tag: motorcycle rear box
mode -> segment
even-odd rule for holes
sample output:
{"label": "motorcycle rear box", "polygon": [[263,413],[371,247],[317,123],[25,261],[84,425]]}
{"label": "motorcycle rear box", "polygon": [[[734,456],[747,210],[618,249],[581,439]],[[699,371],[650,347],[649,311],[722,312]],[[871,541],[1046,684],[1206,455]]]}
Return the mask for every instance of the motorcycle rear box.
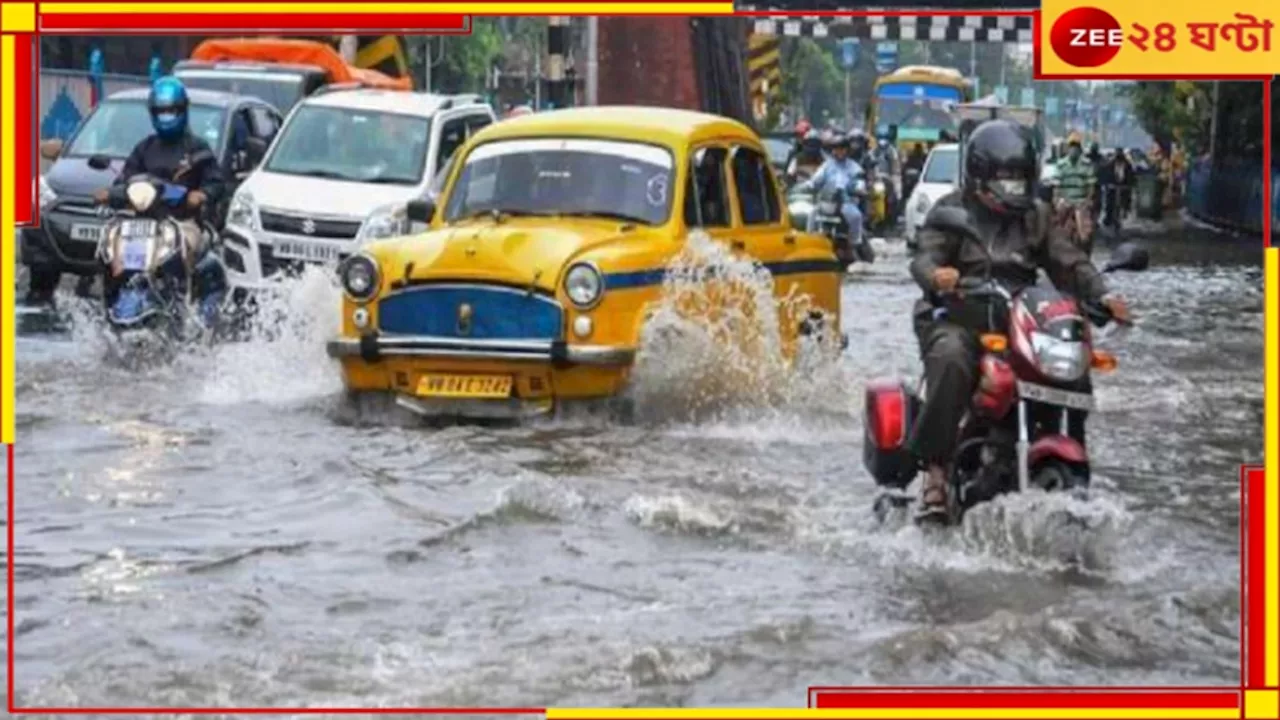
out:
{"label": "motorcycle rear box", "polygon": [[919,400],[903,381],[892,379],[881,379],[868,383],[865,394],[863,463],[878,485],[899,489],[907,487],[913,480],[917,471],[917,464],[907,448],[907,439],[918,411]]}

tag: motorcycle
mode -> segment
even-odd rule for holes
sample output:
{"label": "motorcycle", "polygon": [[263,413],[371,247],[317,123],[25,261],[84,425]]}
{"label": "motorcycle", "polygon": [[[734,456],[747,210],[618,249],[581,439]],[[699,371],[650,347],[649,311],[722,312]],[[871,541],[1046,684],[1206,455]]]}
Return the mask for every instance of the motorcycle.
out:
{"label": "motorcycle", "polygon": [[903,189],[902,198],[910,198],[915,187],[918,183],[921,172],[920,168],[912,167],[906,167],[903,172]]}
{"label": "motorcycle", "polygon": [[[866,233],[860,227],[857,239],[840,211],[848,196],[845,189],[832,187],[822,189],[818,195],[812,209],[808,215],[807,232],[823,234],[832,240],[837,257],[844,267],[859,261],[867,263],[874,263],[875,256]],[[865,219],[867,200],[867,185],[865,180],[861,178],[855,181],[849,192],[853,197],[853,202],[858,204]]]}
{"label": "motorcycle", "polygon": [[216,328],[219,312],[228,287],[224,268],[212,240],[217,235],[206,221],[199,223],[207,241],[201,257],[194,258],[173,211],[186,205],[189,189],[145,174],[130,177],[124,187],[124,208],[114,210],[101,204],[99,212],[110,217],[104,228],[96,255],[103,268],[103,301],[107,324],[118,339],[156,337],[166,341],[187,341]]}
{"label": "motorcycle", "polygon": [[[1091,467],[1083,442],[1084,421],[1094,406],[1090,371],[1109,372],[1118,365],[1113,355],[1094,348],[1090,324],[1101,327],[1113,320],[1107,308],[1082,303],[1051,288],[1036,285],[1012,293],[1003,283],[990,277],[963,280],[954,293],[935,299],[935,317],[951,317],[970,327],[984,328],[979,337],[984,352],[979,362],[979,380],[968,411],[961,423],[956,450],[949,467],[950,505],[943,519],[949,524],[959,522],[966,511],[1001,494],[1031,489],[1087,495]],[[876,379],[866,386],[863,463],[878,485],[888,490],[875,501],[875,512],[882,520],[892,508],[906,507],[913,499],[904,493],[921,469],[905,445],[924,396],[923,379],[916,393],[899,380]],[[1129,242],[1118,246],[1103,272],[1145,270],[1150,262],[1147,250]],[[982,246],[966,219],[948,218],[944,209],[936,222],[967,228],[965,236]]]}

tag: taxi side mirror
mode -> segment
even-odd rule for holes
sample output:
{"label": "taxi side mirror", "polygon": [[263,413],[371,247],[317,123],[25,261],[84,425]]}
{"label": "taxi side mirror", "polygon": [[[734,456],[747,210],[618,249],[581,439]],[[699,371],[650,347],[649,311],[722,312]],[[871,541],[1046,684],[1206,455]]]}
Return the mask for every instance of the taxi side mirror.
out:
{"label": "taxi side mirror", "polygon": [[437,208],[432,199],[420,199],[411,201],[406,205],[406,216],[412,221],[426,224],[430,224]]}

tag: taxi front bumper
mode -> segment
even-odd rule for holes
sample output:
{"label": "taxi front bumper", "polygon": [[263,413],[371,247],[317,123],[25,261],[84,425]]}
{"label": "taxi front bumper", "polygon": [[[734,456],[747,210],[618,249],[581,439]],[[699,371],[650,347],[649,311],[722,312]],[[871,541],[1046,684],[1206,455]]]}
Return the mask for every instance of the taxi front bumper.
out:
{"label": "taxi front bumper", "polygon": [[326,344],[326,351],[329,357],[340,359],[359,358],[371,363],[387,358],[421,358],[460,359],[539,362],[563,366],[621,367],[632,365],[637,354],[634,348],[600,345],[570,344],[564,341],[518,340],[484,340],[421,336],[386,336],[368,334],[357,338],[346,337],[329,340]]}

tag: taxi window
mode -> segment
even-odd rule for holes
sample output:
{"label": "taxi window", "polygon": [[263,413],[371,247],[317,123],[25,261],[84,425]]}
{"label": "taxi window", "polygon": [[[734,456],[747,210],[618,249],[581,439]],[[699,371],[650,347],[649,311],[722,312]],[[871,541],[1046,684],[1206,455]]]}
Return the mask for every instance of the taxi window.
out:
{"label": "taxi window", "polygon": [[759,152],[747,147],[739,147],[734,150],[732,165],[734,180],[738,195],[743,225],[767,225],[776,224],[781,221],[781,212],[774,182],[767,161]]}
{"label": "taxi window", "polygon": [[690,175],[686,187],[684,217],[687,226],[693,228],[728,227],[730,223],[725,162],[728,152],[723,147],[704,147],[695,151],[691,159]]}

